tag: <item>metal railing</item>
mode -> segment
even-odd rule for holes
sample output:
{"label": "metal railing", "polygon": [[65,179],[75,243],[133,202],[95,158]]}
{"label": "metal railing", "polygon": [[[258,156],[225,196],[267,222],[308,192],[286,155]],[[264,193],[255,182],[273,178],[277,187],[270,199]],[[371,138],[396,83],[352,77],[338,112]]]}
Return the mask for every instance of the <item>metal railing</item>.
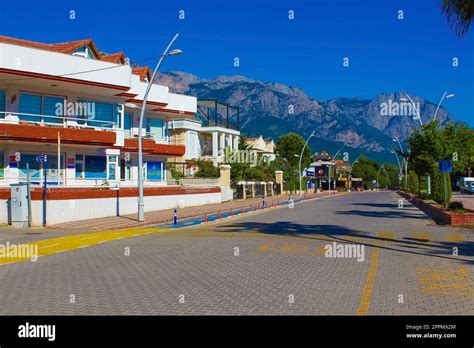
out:
{"label": "metal railing", "polygon": [[108,130],[116,130],[115,123],[112,121],[96,120],[85,117],[79,117],[81,118],[66,116],[54,116],[37,114],[33,114],[14,112],[0,112],[0,123],[7,123],[22,124],[24,123],[41,125],[68,128],[82,128]]}

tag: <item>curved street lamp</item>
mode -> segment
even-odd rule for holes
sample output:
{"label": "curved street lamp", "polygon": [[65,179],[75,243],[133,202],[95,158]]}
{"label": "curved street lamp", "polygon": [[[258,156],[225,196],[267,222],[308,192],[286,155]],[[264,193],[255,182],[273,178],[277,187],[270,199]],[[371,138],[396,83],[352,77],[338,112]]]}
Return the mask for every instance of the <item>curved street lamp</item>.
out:
{"label": "curved street lamp", "polygon": [[144,199],[143,180],[144,182],[143,173],[143,162],[142,139],[142,135],[143,121],[145,114],[146,105],[149,93],[156,76],[159,68],[163,61],[167,56],[172,56],[177,55],[182,53],[182,50],[176,49],[169,51],[172,45],[175,41],[179,35],[179,33],[177,33],[168,44],[160,58],[154,70],[151,78],[148,83],[144,96],[139,120],[138,147],[138,221],[145,221],[144,210]]}
{"label": "curved street lamp", "polygon": [[[407,187],[407,178],[408,180],[407,173],[407,160],[404,155],[403,158],[404,167],[405,175],[405,184]],[[405,152],[401,144],[401,143],[397,137],[394,137],[392,140],[395,142],[397,142],[399,146],[402,153],[406,153]],[[398,160],[398,157],[397,158]]]}
{"label": "curved street lamp", "polygon": [[359,162],[358,160],[361,155],[359,155],[354,161],[351,166],[350,168],[349,175],[349,192],[351,191],[352,183],[352,179],[351,175],[352,171],[354,165]]}
{"label": "curved street lamp", "polygon": [[334,157],[330,159],[330,163],[328,173],[328,183],[329,181],[328,191],[330,194],[331,188],[331,173],[332,161],[335,160],[340,151],[341,151],[345,148],[346,144],[344,144],[336,153]]}
{"label": "curved street lamp", "polygon": [[437,114],[441,105],[443,101],[443,100],[452,98],[453,96],[454,98],[454,94],[447,94],[447,91],[445,91],[438,104],[434,115],[433,120],[434,121],[436,120]]}
{"label": "curved street lamp", "polygon": [[310,138],[314,136],[316,130],[314,130],[307,139],[301,151],[300,157],[299,160],[299,193],[301,196],[302,192],[302,176],[301,167],[302,157],[304,150],[306,147],[310,139]]}
{"label": "curved street lamp", "polygon": [[412,105],[412,106],[415,111],[417,115],[417,119],[419,120],[421,126],[423,125],[421,117],[420,112],[409,95],[405,92],[404,93],[407,98],[402,97],[401,96],[400,101],[407,102],[409,101]]}

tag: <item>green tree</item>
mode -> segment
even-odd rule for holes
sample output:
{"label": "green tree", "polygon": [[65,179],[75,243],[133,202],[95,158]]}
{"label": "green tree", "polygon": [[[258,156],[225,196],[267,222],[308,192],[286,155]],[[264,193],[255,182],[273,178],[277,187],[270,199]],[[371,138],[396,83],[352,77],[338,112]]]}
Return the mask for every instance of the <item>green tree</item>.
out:
{"label": "green tree", "polygon": [[474,1],[470,0],[441,0],[441,6],[442,10],[446,16],[449,24],[452,29],[458,36],[462,36],[469,30],[473,15],[474,15]]}
{"label": "green tree", "polygon": [[218,177],[220,176],[219,169],[218,167],[214,166],[213,162],[212,161],[202,160],[197,160],[196,163],[198,170],[195,174],[194,176],[203,178]]}
{"label": "green tree", "polygon": [[413,170],[408,173],[408,191],[415,194],[419,194],[419,189],[420,191],[418,176],[415,171],[414,172]]}

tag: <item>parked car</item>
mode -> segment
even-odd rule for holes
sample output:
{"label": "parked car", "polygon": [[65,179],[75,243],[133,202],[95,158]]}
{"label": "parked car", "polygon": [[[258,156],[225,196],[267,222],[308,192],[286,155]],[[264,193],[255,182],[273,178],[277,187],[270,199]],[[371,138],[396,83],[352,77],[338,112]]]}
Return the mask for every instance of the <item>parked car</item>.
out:
{"label": "parked car", "polygon": [[468,193],[474,193],[474,182],[470,182],[468,189]]}
{"label": "parked car", "polygon": [[472,192],[471,189],[471,184],[473,184],[474,182],[474,177],[461,177],[459,180],[459,188],[461,193],[467,193]]}

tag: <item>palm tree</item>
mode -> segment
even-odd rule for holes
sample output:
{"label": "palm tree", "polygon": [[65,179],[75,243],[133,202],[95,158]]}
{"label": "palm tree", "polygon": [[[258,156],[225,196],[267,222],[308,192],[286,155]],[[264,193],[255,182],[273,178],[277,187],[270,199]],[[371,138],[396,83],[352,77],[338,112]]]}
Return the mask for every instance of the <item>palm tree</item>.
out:
{"label": "palm tree", "polygon": [[474,12],[474,0],[442,0],[441,6],[442,10],[446,16],[449,24],[454,32],[460,37],[464,35],[469,29]]}

